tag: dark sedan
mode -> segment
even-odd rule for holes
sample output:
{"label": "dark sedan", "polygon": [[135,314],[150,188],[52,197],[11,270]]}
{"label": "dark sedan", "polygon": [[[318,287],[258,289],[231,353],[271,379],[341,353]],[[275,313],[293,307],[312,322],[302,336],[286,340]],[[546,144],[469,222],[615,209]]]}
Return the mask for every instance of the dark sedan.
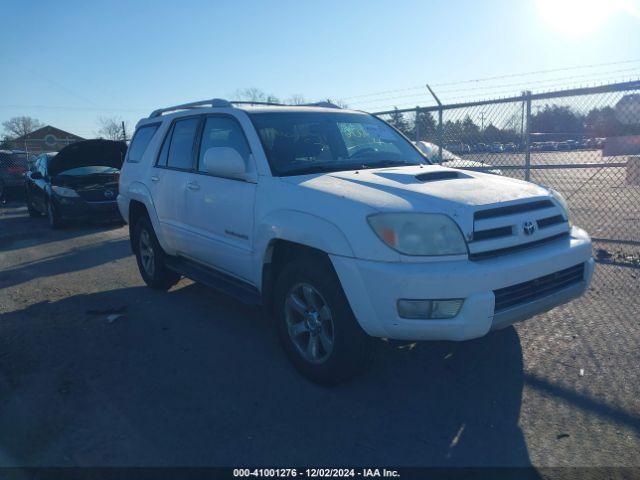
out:
{"label": "dark sedan", "polygon": [[75,143],[66,147],[55,155],[41,155],[36,161],[31,171],[25,176],[26,186],[26,200],[30,216],[47,215],[51,228],[57,228],[70,220],[121,220],[117,205],[118,185],[119,175],[127,147],[123,142],[104,140],[88,140]]}

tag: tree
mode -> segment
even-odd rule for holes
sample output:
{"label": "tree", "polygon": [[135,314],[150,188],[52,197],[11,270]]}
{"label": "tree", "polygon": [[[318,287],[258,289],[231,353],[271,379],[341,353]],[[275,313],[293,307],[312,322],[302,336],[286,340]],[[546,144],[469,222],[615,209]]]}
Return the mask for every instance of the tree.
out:
{"label": "tree", "polygon": [[575,113],[568,106],[550,105],[545,105],[541,110],[531,116],[531,131],[534,133],[581,133],[583,130],[583,119],[580,115]]}
{"label": "tree", "polygon": [[284,102],[291,105],[302,105],[306,103],[307,103],[303,95],[299,94],[294,94]]}
{"label": "tree", "polygon": [[42,127],[44,125],[38,120],[28,116],[21,116],[17,117],[14,117],[2,123],[5,133],[5,140],[18,138],[26,135]]}
{"label": "tree", "polygon": [[417,140],[424,140],[434,142],[437,130],[435,121],[432,114],[429,112],[418,112],[416,115],[412,137]]}
{"label": "tree", "polygon": [[99,127],[96,133],[98,137],[103,138],[110,140],[124,140],[124,134],[122,126],[122,120],[117,117],[99,117],[97,121]]}
{"label": "tree", "polygon": [[462,132],[462,142],[471,145],[476,143],[481,139],[480,129],[477,124],[473,121],[469,115],[467,115],[462,122],[461,126]]}
{"label": "tree", "polygon": [[400,113],[396,107],[393,113],[391,113],[390,120],[389,118],[388,123],[406,135],[410,135],[409,126],[401,111]]}
{"label": "tree", "polygon": [[587,115],[585,119],[585,127],[586,131],[590,136],[597,137],[604,137],[620,135],[622,128],[621,122],[617,118],[614,109],[608,106],[600,109],[596,108],[592,109]]}
{"label": "tree", "polygon": [[262,90],[256,87],[247,88],[236,90],[235,94],[238,100],[244,101],[255,102],[280,103],[280,100],[275,95],[266,93]]}

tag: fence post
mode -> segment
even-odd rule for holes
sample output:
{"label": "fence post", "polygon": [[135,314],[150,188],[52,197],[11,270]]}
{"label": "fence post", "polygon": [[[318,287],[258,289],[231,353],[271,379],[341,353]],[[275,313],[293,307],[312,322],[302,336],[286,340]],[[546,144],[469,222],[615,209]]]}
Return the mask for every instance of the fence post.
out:
{"label": "fence post", "polygon": [[420,111],[418,106],[416,106],[415,121],[414,123],[415,127],[415,140],[416,142],[420,141],[419,121],[419,115]]}
{"label": "fence post", "polygon": [[526,110],[525,129],[525,180],[530,182],[530,145],[531,123],[531,91],[524,91],[524,98]]}
{"label": "fence post", "polygon": [[443,143],[443,112],[442,105],[439,105],[438,114],[438,154],[439,164],[442,164],[443,159],[442,155]]}

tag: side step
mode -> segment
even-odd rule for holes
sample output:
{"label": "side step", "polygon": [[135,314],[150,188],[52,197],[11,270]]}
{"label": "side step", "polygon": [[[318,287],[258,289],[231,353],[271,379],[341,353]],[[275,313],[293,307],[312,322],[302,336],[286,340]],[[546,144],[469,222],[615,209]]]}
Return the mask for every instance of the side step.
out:
{"label": "side step", "polygon": [[165,257],[165,264],[168,268],[193,280],[230,296],[246,304],[258,306],[262,304],[262,299],[260,293],[255,286],[231,276],[227,274],[182,257]]}

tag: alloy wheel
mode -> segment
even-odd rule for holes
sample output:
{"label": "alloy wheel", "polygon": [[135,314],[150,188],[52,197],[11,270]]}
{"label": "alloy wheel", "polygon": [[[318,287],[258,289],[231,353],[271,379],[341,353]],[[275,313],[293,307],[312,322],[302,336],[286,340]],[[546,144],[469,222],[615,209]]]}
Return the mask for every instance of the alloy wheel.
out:
{"label": "alloy wheel", "polygon": [[285,305],[285,317],[289,336],[299,354],[307,361],[314,364],[321,364],[329,358],[333,350],[334,344],[334,327],[331,309],[320,293],[313,286],[306,283],[299,283],[292,288],[286,296]]}
{"label": "alloy wheel", "polygon": [[140,233],[139,243],[139,247],[141,262],[146,274],[152,278],[155,270],[154,258],[155,254],[149,233],[145,228]]}

